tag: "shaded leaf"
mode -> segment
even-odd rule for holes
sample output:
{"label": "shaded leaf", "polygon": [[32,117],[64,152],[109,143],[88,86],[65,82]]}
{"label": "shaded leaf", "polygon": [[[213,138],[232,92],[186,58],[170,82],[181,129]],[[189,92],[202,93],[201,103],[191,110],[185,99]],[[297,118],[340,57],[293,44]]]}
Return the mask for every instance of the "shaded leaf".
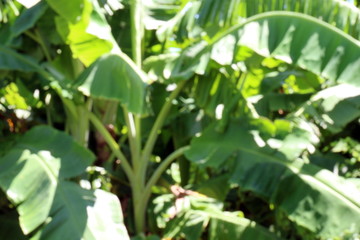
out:
{"label": "shaded leaf", "polygon": [[47,8],[47,5],[43,2],[39,2],[34,6],[29,9],[25,10],[15,21],[11,29],[11,31],[14,37],[15,37],[19,35],[29,29],[33,27],[39,19],[45,12]]}
{"label": "shaded leaf", "polygon": [[0,69],[3,70],[15,70],[29,72],[35,72],[40,70],[41,69],[38,64],[37,66],[36,60],[28,56],[22,55],[18,53],[10,48],[4,46],[0,46]]}
{"label": "shaded leaf", "polygon": [[360,87],[348,84],[340,84],[320,91],[312,97],[308,105],[304,107],[305,112],[309,113],[319,124],[322,128],[327,129],[332,132],[336,133],[342,130],[347,124],[356,119],[360,116],[359,110],[360,108]]}
{"label": "shaded leaf", "polygon": [[[189,159],[204,166],[219,166],[225,163],[230,156],[237,152],[237,158],[231,182],[236,183],[244,190],[250,190],[260,195],[285,212],[291,220],[324,238],[341,236],[345,231],[358,228],[358,221],[360,210],[360,192],[350,183],[326,170],[319,168],[314,165],[305,163],[301,160],[291,161],[281,153],[269,147],[261,136],[264,129],[260,132],[258,127],[247,126],[243,124],[231,124],[224,134],[219,133],[214,130],[214,126],[210,126],[201,136],[193,140],[190,151],[186,154]],[[304,148],[303,144],[299,144],[296,148]],[[288,140],[285,138],[283,145]],[[341,215],[341,220],[337,219]]]}
{"label": "shaded leaf", "polygon": [[214,213],[209,216],[211,216],[211,220],[209,232],[210,235],[209,240],[236,239],[245,240],[252,239],[263,240],[280,239],[273,233],[264,228],[260,225],[245,218],[238,217],[233,214],[229,213],[225,213],[217,214],[219,213]]}
{"label": "shaded leaf", "polygon": [[238,213],[234,212],[225,212],[221,210],[211,198],[190,196],[183,198],[183,201],[189,201],[191,204],[187,207],[185,206],[176,217],[170,221],[165,230],[165,237],[195,240],[201,239],[201,233],[205,227],[210,226],[208,232],[208,239],[245,239],[243,240],[252,239],[280,239],[276,235],[260,225],[245,218],[238,216]]}
{"label": "shaded leaf", "polygon": [[18,215],[15,210],[5,213],[0,214],[0,238],[3,239],[16,239],[23,240],[27,239],[22,233],[19,224]]}
{"label": "shaded leaf", "polygon": [[148,79],[146,74],[136,67],[134,63],[124,54],[111,54],[103,56],[99,59],[87,69],[83,73],[79,78],[77,82],[78,89],[86,95],[89,96],[113,100],[117,100],[128,108],[129,111],[140,114],[145,113],[146,107],[146,91]]}

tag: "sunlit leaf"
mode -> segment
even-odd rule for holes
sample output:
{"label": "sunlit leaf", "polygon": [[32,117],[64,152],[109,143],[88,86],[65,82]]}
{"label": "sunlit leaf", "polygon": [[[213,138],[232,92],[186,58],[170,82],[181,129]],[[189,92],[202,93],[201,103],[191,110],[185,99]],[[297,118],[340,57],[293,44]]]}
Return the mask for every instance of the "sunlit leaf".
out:
{"label": "sunlit leaf", "polygon": [[[189,159],[201,165],[218,167],[226,163],[230,156],[237,156],[233,176],[229,179],[233,183],[237,183],[244,190],[250,190],[265,198],[287,214],[289,218],[299,225],[324,238],[340,236],[346,231],[358,228],[357,224],[360,212],[359,191],[350,183],[326,170],[321,169],[314,165],[305,163],[301,160],[292,161],[279,151],[274,150],[266,144],[267,138],[261,137],[265,129],[259,131],[258,127],[245,126],[241,124],[231,124],[227,130],[222,134],[215,131],[214,126],[210,126],[201,136],[193,140],[190,151],[186,154]],[[284,144],[291,139],[284,138]],[[296,147],[303,148],[303,142]],[[342,221],[337,220],[340,213]]]}
{"label": "sunlit leaf", "polygon": [[57,1],[51,1],[56,3],[56,5],[51,5],[55,11],[59,11],[60,17],[55,18],[57,30],[64,40],[70,47],[75,58],[79,58],[87,67],[103,54],[110,53],[112,50],[119,51],[116,43],[112,35],[110,27],[102,13],[100,11],[99,7],[96,2],[85,1],[81,0],[82,1],[76,1],[72,4],[79,4],[83,7],[75,7],[76,11],[81,10],[81,12],[72,12],[67,8],[72,8],[71,4],[69,6],[67,3],[61,4]]}
{"label": "sunlit leaf", "polygon": [[120,236],[127,238],[127,234],[122,223],[122,219],[120,205],[116,197],[100,190],[92,191],[83,189],[74,183],[67,180],[81,174],[94,159],[92,153],[75,143],[70,136],[45,126],[41,126],[28,131],[8,153],[0,159],[0,186],[6,193],[8,197],[15,205],[20,216],[20,226],[25,234],[35,233],[34,239],[43,238],[47,239],[74,238],[96,239]]}

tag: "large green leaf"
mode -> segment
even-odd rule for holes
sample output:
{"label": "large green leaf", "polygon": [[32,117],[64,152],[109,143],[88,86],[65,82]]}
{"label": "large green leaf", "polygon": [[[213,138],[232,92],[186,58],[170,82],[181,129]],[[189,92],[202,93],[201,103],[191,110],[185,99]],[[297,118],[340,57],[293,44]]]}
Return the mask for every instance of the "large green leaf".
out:
{"label": "large green leaf", "polygon": [[[243,60],[238,56],[242,46],[248,47],[263,56],[268,57],[273,57],[298,66],[306,70],[314,73],[326,79],[331,83],[336,81],[341,82],[345,82],[358,85],[357,77],[359,76],[360,66],[360,60],[358,57],[360,53],[360,43],[333,27],[316,19],[302,14],[282,12],[271,12],[257,15],[248,19],[244,22],[234,26],[228,31],[215,37],[210,43],[202,41],[188,48],[176,59],[164,64],[163,70],[164,78],[173,79],[182,79],[191,77],[191,73],[203,74],[204,70],[204,59],[211,51],[211,58],[222,65],[229,65]],[[162,71],[157,70],[158,73]]]}
{"label": "large green leaf", "polygon": [[10,201],[14,203],[20,216],[20,226],[25,234],[34,233],[34,239],[110,239],[117,236],[126,238],[127,234],[122,223],[122,219],[120,205],[116,197],[100,190],[92,191],[83,189],[76,184],[67,180],[81,174],[94,159],[93,154],[73,141],[70,136],[45,126],[40,126],[28,131],[8,153],[0,159],[0,186],[6,193]]}
{"label": "large green leaf", "polygon": [[357,76],[359,76],[360,66],[360,60],[358,57],[360,53],[360,46],[359,42],[349,37],[335,28],[316,19],[302,14],[279,12],[272,12],[257,15],[249,19],[245,22],[233,27],[229,32],[218,37],[211,50],[214,61],[219,61],[223,64],[230,64],[237,61],[237,51],[240,46],[246,46],[267,57],[270,56],[298,66],[325,78],[332,82],[345,82],[358,85]]}
{"label": "large green leaf", "polygon": [[41,71],[41,69],[38,64],[37,64],[35,59],[32,58],[18,53],[12,49],[8,47],[2,46],[0,46],[0,69],[3,70],[17,70],[27,72],[32,72]]}
{"label": "large green leaf", "polygon": [[15,37],[29,29],[35,25],[35,24],[39,19],[45,12],[47,8],[47,6],[44,2],[40,2],[31,8],[24,11],[15,21],[11,29],[11,31],[14,37]]}
{"label": "large green leaf", "polygon": [[270,240],[281,239],[271,232],[264,228],[260,225],[256,223],[245,218],[241,218],[234,215],[236,214],[226,213],[218,213],[215,212],[209,215],[211,218],[209,233],[210,237],[208,238],[211,240],[234,239],[245,240],[251,239],[264,240]]}
{"label": "large green leaf", "polygon": [[[304,148],[302,140],[291,139],[293,147],[289,149],[280,147],[278,151],[270,147],[273,137],[265,137],[271,133],[270,128],[249,125],[243,120],[241,124],[231,124],[223,134],[216,132],[213,125],[204,131],[202,135],[192,141],[191,148],[186,155],[189,159],[203,166],[209,166],[218,167],[227,162],[227,159],[237,153],[233,175],[229,181],[238,184],[244,190],[253,191],[266,199],[280,210],[285,212],[290,219],[294,221],[300,226],[304,227],[323,238],[338,237],[347,231],[358,231],[360,219],[360,192],[349,182],[329,172],[311,164],[307,164],[302,160],[292,160],[297,157],[290,153],[295,150]],[[288,141],[285,137],[281,144],[286,145]],[[232,160],[227,164],[233,164]]]}
{"label": "large green leaf", "polygon": [[360,10],[352,5],[340,0],[330,0],[326,1],[318,0],[231,0],[227,1],[215,0],[210,0],[206,1],[196,1],[188,3],[172,20],[162,26],[157,33],[161,41],[167,40],[175,38],[176,41],[187,41],[185,39],[198,38],[202,35],[206,34],[211,37],[218,32],[223,31],[247,18],[261,13],[273,11],[288,11],[302,13],[315,17],[336,27],[354,37],[359,39],[360,35],[360,28],[358,24],[360,17]]}
{"label": "large green leaf", "polygon": [[77,81],[78,89],[86,95],[101,98],[112,100],[117,100],[128,108],[129,111],[140,114],[145,113],[146,107],[147,84],[148,80],[147,75],[134,64],[125,54],[121,53],[122,54],[113,54],[105,55],[100,58],[86,70],[82,74]]}
{"label": "large green leaf", "polygon": [[[204,67],[203,59],[208,58],[210,52],[213,60],[220,64],[220,66],[208,65],[208,68],[218,68],[222,66],[229,66],[233,67],[238,63],[243,61],[243,45],[255,51],[262,56],[275,58],[296,66],[315,74],[327,80],[325,84],[332,85],[337,82],[358,86],[360,82],[357,80],[360,73],[360,43],[333,27],[314,18],[301,14],[281,12],[273,12],[257,15],[231,28],[228,32],[215,37],[213,41],[209,43],[202,41],[186,49],[179,57],[164,63],[163,71],[158,66],[153,69],[157,74],[166,73],[162,77],[174,80],[188,79],[195,73],[203,75],[206,71]],[[194,98],[198,99],[198,96],[210,96],[204,89],[199,88],[200,93],[203,90],[202,94],[196,94]],[[307,99],[304,96],[292,106],[299,107],[299,103]],[[351,109],[352,119],[357,116],[355,110],[357,109]],[[216,84],[210,84],[205,82],[205,85],[213,89]],[[222,102],[215,101],[215,106]],[[320,85],[317,79],[315,84]],[[281,105],[276,106],[271,108],[275,109]],[[285,98],[289,96],[281,96],[281,98]],[[275,98],[267,96],[266,98]],[[295,107],[290,110],[296,110]],[[224,72],[224,68],[220,71]]]}
{"label": "large green leaf", "polygon": [[67,21],[68,21],[74,24],[79,21],[81,21],[83,16],[83,12],[90,6],[91,6],[91,1],[87,0],[74,0],[70,1],[64,0],[47,0],[48,3],[54,10],[56,12]]}
{"label": "large green leaf", "polygon": [[164,236],[169,238],[180,237],[183,239],[194,240],[200,239],[204,225],[207,225],[210,221],[209,234],[208,240],[212,240],[234,239],[243,240],[253,239],[262,240],[270,240],[281,239],[260,225],[247,219],[236,216],[236,214],[218,211],[213,212],[206,210],[188,210],[180,214],[176,219],[172,221],[170,226],[171,232],[167,232]]}
{"label": "large green leaf", "polygon": [[248,239],[271,240],[280,239],[274,233],[250,220],[239,216],[239,213],[233,212],[226,212],[222,211],[217,204],[213,199],[202,196],[185,196],[185,197],[175,200],[180,203],[174,203],[182,208],[174,208],[180,213],[177,213],[176,217],[169,222],[166,227],[164,237],[169,238],[178,238],[190,240],[200,240],[205,227],[209,226],[208,231],[208,239],[213,240],[231,239],[248,240]]}
{"label": "large green leaf", "polygon": [[[120,51],[112,35],[111,30],[96,1],[81,0],[75,1],[68,5],[68,1],[49,1],[50,6],[61,15],[55,19],[57,30],[64,40],[70,47],[75,58],[78,58],[87,66],[94,62],[98,58],[104,54],[112,52],[118,52]],[[67,8],[75,7],[71,5],[76,4],[75,12]],[[77,6],[80,4],[81,7]]]}

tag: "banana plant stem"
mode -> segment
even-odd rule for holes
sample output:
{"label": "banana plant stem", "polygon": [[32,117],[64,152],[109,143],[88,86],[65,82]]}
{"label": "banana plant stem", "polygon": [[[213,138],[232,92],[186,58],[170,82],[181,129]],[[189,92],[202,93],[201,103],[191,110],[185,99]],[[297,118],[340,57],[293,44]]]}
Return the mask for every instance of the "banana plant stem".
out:
{"label": "banana plant stem", "polygon": [[127,159],[123,154],[121,151],[119,146],[98,118],[93,113],[89,111],[89,118],[91,122],[99,132],[104,139],[106,141],[110,148],[113,152],[119,159],[124,170],[124,171],[132,185],[135,182],[134,173]]}
{"label": "banana plant stem", "polygon": [[144,31],[142,15],[142,0],[132,0],[131,2],[132,6],[130,12],[131,10],[131,29],[132,47],[132,51],[133,59],[136,65],[141,68],[142,62],[142,43]]}
{"label": "banana plant stem", "polygon": [[147,203],[150,197],[151,193],[151,189],[156,183],[158,181],[162,174],[173,161],[184,154],[190,147],[191,146],[183,146],[172,153],[166,158],[162,161],[158,167],[152,175],[146,185],[145,188],[143,195],[143,201]]}
{"label": "banana plant stem", "polygon": [[151,189],[156,183],[158,181],[162,174],[173,161],[180,156],[184,154],[184,152],[188,150],[190,146],[185,146],[178,149],[171,154],[161,162],[161,163],[152,175],[145,187],[139,184],[132,186],[133,190],[134,204],[134,214],[136,230],[138,233],[142,232],[144,228],[144,224],[146,216],[146,210],[151,194]]}
{"label": "banana plant stem", "polygon": [[178,84],[177,88],[173,91],[167,99],[154,123],[154,124],[150,132],[149,137],[145,145],[142,155],[141,159],[142,165],[141,173],[145,178],[146,174],[146,171],[149,160],[159,133],[160,129],[161,129],[166,118],[170,110],[172,105],[172,101],[176,98],[186,84],[186,81],[183,81]]}
{"label": "banana plant stem", "polygon": [[138,165],[138,161],[136,158],[137,155],[140,150],[140,148],[137,148],[136,140],[137,136],[137,132],[136,125],[134,119],[134,115],[128,111],[126,107],[123,107],[123,111],[126,124],[126,125],[128,129],[128,136],[133,165],[134,169],[136,169],[138,168],[137,163]]}
{"label": "banana plant stem", "polygon": [[167,99],[162,108],[152,128],[148,139],[146,143],[138,164],[139,169],[134,168],[135,180],[134,184],[132,186],[134,209],[135,229],[138,234],[144,231],[145,222],[146,214],[146,210],[151,193],[151,188],[157,181],[163,172],[172,161],[182,154],[187,148],[181,148],[176,151],[164,160],[156,170],[150,179],[150,180],[145,186],[146,172],[147,168],[153,148],[157,138],[159,132],[169,112],[172,105],[172,101],[176,98],[182,89],[185,85],[185,81],[179,83],[177,87],[170,95]]}

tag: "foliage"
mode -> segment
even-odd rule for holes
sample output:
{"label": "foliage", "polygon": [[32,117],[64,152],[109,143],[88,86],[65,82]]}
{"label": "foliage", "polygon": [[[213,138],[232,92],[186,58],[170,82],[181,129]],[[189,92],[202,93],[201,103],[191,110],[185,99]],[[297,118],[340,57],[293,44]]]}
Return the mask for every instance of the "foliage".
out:
{"label": "foliage", "polygon": [[360,233],[359,138],[357,134],[360,103],[359,79],[360,59],[359,27],[360,9],[344,1],[296,0],[210,0],[130,1],[106,0],[51,0],[18,2],[0,1],[0,189],[0,219],[1,236],[14,239],[127,239],[158,239],[162,237],[174,239],[356,239]]}

